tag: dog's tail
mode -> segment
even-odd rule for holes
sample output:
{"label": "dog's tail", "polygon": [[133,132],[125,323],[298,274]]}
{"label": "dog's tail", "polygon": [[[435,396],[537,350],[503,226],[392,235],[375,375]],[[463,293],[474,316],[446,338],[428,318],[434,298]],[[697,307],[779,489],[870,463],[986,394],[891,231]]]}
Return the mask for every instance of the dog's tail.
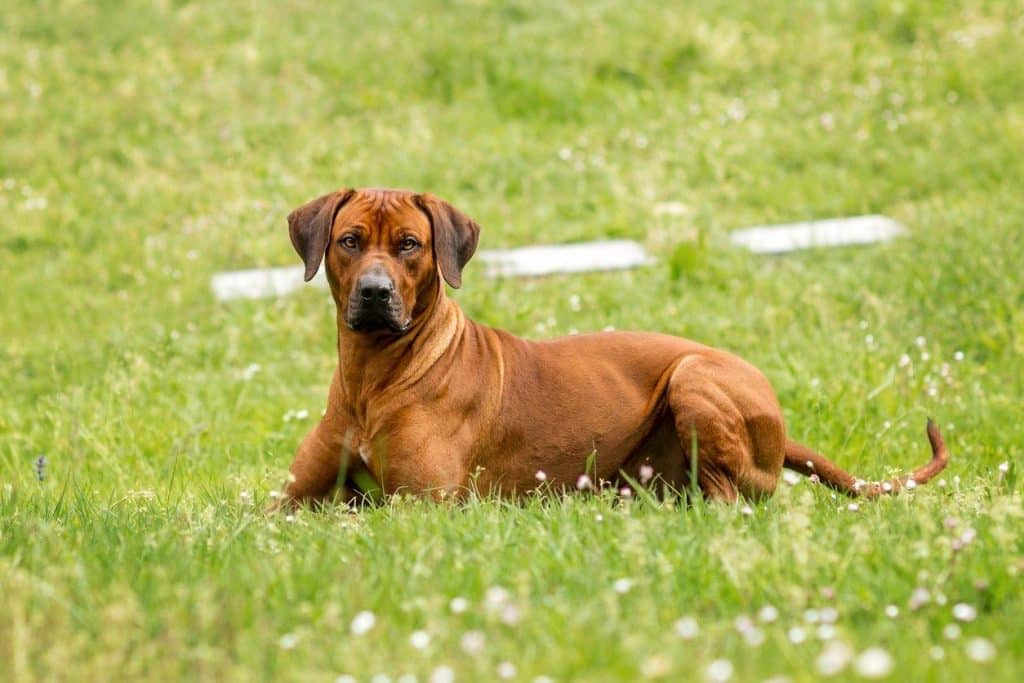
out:
{"label": "dog's tail", "polygon": [[932,451],[931,460],[908,475],[881,482],[866,482],[856,478],[823,456],[802,445],[787,439],[784,466],[809,477],[815,477],[828,486],[851,497],[875,498],[928,482],[944,469],[948,462],[948,453],[938,427],[933,420],[929,419],[926,428]]}

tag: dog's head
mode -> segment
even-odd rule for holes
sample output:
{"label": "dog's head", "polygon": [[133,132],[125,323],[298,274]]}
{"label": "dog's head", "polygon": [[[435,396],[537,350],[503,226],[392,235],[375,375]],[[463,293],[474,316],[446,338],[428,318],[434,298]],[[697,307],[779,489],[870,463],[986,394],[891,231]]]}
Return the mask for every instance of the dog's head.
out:
{"label": "dog's head", "polygon": [[440,276],[454,288],[460,287],[462,270],[476,250],[480,226],[451,205],[428,194],[417,194],[401,190],[345,189],[319,197],[292,211],[288,217],[290,239],[305,264],[305,281],[312,279],[323,261],[330,286],[341,316],[352,331],[370,333],[404,334],[418,316],[427,309],[440,288]]}

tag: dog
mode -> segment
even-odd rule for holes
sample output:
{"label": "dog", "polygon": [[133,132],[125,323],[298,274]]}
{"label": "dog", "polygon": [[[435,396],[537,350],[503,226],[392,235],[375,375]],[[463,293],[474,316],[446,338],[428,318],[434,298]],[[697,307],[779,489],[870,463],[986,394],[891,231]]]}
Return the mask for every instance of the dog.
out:
{"label": "dog", "polygon": [[781,408],[769,381],[756,367],[729,353],[682,338],[655,333],[603,332],[534,342],[468,320],[444,287],[460,288],[463,270],[477,248],[480,226],[461,211],[432,195],[392,189],[344,189],[318,197],[289,213],[290,240],[304,263],[307,282],[324,266],[336,310],[338,363],[331,382],[325,414],[298,447],[280,503],[292,506],[339,501],[355,504],[372,492],[460,500],[472,492],[515,497],[543,486],[563,491],[659,484],[662,490],[703,495],[708,501],[758,500],[773,494],[785,466],[850,496],[871,498],[927,482],[945,468],[949,457],[938,427],[929,419],[926,427],[933,457],[910,475],[872,484],[855,478],[818,453],[787,438]]}

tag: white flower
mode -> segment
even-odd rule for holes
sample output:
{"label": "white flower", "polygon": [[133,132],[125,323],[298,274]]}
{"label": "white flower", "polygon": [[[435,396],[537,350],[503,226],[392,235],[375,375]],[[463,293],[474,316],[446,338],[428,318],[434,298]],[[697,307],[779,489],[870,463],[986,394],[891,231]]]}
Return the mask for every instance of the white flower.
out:
{"label": "white flower", "polygon": [[784,469],[782,473],[782,479],[787,485],[794,486],[799,483],[801,478],[797,473],[793,471],[788,469]]}
{"label": "white flower", "polygon": [[903,486],[908,490],[914,490],[917,486],[917,481],[912,478],[908,478]]}
{"label": "white flower", "polygon": [[476,654],[482,651],[485,645],[485,636],[480,630],[471,630],[464,633],[460,641],[460,646],[465,653],[470,654]]}
{"label": "white flower", "polygon": [[627,593],[632,588],[633,584],[632,579],[626,578],[619,578],[613,584],[613,588],[616,593],[623,594]]}
{"label": "white flower", "polygon": [[357,679],[353,675],[343,674],[335,678],[334,683],[358,683]]}
{"label": "white flower", "polygon": [[911,364],[911,357],[907,354],[902,354],[898,362],[899,367],[905,367]]}
{"label": "white flower", "polygon": [[825,676],[833,676],[841,672],[848,664],[852,656],[852,652],[849,646],[841,641],[831,641],[824,648],[816,660],[816,668],[819,673]]}
{"label": "white flower", "polygon": [[946,639],[950,640],[954,640],[960,637],[961,633],[960,627],[956,624],[951,623],[945,626],[943,630],[943,634]]}
{"label": "white flower", "polygon": [[506,624],[512,626],[518,623],[521,619],[521,614],[519,608],[515,605],[510,604],[503,607],[501,613],[501,621]]}
{"label": "white flower", "polygon": [[996,655],[996,647],[988,640],[981,637],[975,637],[967,641],[966,646],[966,654],[971,660],[979,662],[986,662],[992,660]]}
{"label": "white flower", "polygon": [[779,613],[778,609],[772,605],[766,605],[759,610],[758,615],[758,619],[763,623],[773,623],[778,619]]}
{"label": "white flower", "polygon": [[797,626],[790,628],[787,632],[787,639],[794,644],[800,644],[806,641],[807,636],[806,631],[802,628]]}
{"label": "white flower", "polygon": [[493,586],[488,588],[485,594],[485,602],[489,608],[494,609],[502,606],[509,600],[509,592],[504,588],[500,586]]}
{"label": "white flower", "polygon": [[599,513],[598,513],[596,514],[595,515],[595,521],[600,522],[602,522],[604,518],[603,519],[603,514]]}
{"label": "white flower", "polygon": [[740,513],[746,516],[752,516],[754,513],[753,509],[748,505],[743,505],[740,509]]}
{"label": "white flower", "polygon": [[370,679],[370,683],[391,683],[391,678],[387,674],[381,673],[377,673]]}
{"label": "white flower", "polygon": [[958,362],[963,361],[965,356],[963,352],[958,350],[954,354],[954,360]]}
{"label": "white flower", "polygon": [[821,623],[816,630],[816,634],[819,640],[826,641],[832,640],[836,635],[836,629],[834,625],[825,623]]}
{"label": "white flower", "polygon": [[396,678],[396,683],[417,683],[417,679],[415,675],[410,673],[402,674],[397,680]]}
{"label": "white flower", "polygon": [[855,512],[859,510],[859,504],[855,503],[850,503],[847,505],[847,509],[852,512]]}
{"label": "white flower", "polygon": [[564,161],[569,161],[572,157],[572,150],[568,147],[562,147],[558,153],[559,158]]}
{"label": "white flower", "polygon": [[588,490],[592,488],[592,482],[589,476],[585,474],[581,474],[578,479],[575,487],[579,490]]}
{"label": "white flower", "polygon": [[713,683],[724,683],[732,678],[734,667],[730,661],[725,659],[718,659],[711,662],[708,666],[705,673],[707,680]]}
{"label": "white flower", "polygon": [[298,643],[298,637],[292,633],[286,633],[281,636],[279,640],[279,645],[282,649],[289,650],[295,648]]}
{"label": "white flower", "polygon": [[1003,462],[998,465],[998,470],[1002,473],[1008,473],[1009,469],[1009,463],[1006,461]]}
{"label": "white flower", "polygon": [[899,608],[895,605],[890,604],[885,607],[884,612],[887,617],[893,619],[899,616]]}
{"label": "white flower", "polygon": [[424,650],[429,646],[431,639],[429,634],[425,631],[421,630],[416,630],[410,636],[410,643],[412,647],[418,650]]}
{"label": "white flower", "polygon": [[639,472],[640,483],[645,485],[650,482],[654,475],[654,470],[652,466],[645,464],[640,467]]}
{"label": "white flower", "polygon": [[498,665],[497,670],[498,676],[503,679],[511,679],[515,677],[517,670],[514,664],[507,661],[503,661]]}
{"label": "white flower", "polygon": [[976,608],[969,604],[965,603],[958,603],[952,607],[952,615],[958,620],[964,622],[972,622],[977,616],[977,612]]}
{"label": "white flower", "polygon": [[449,604],[449,608],[451,612],[457,614],[465,612],[468,607],[468,601],[465,597],[457,597],[452,598]]}
{"label": "white flower", "polygon": [[816,623],[820,620],[820,614],[817,609],[810,608],[804,611],[804,621],[811,624]]}
{"label": "white flower", "polygon": [[916,345],[920,348],[922,348],[927,344],[926,339],[922,336],[918,336],[915,340]]}
{"label": "white flower", "polygon": [[547,474],[542,470],[538,470],[535,474],[535,479],[540,482],[543,482],[547,480]]}
{"label": "white flower", "polygon": [[833,607],[825,607],[820,612],[821,622],[830,624],[835,623],[838,619],[838,611]]}
{"label": "white flower", "polygon": [[890,654],[884,649],[877,647],[873,647],[866,650],[859,655],[854,662],[854,669],[861,676],[867,678],[881,678],[887,676],[891,671],[893,667],[893,660]]}
{"label": "white flower", "polygon": [[696,620],[691,615],[677,620],[674,625],[674,629],[677,635],[681,638],[688,640],[695,638],[699,632],[699,626]]}
{"label": "white flower", "polygon": [[429,683],[453,683],[455,679],[454,671],[448,666],[443,665],[434,669],[429,678]]}
{"label": "white flower", "polygon": [[261,365],[257,363],[252,363],[245,368],[242,372],[242,378],[244,381],[248,381],[252,379],[261,369]]}
{"label": "white flower", "polygon": [[371,611],[360,611],[353,619],[350,625],[350,630],[353,635],[360,636],[370,631],[374,626],[376,622],[376,617]]}
{"label": "white flower", "polygon": [[748,645],[752,647],[757,647],[764,643],[765,639],[764,631],[756,627],[751,627],[743,632],[743,638]]}
{"label": "white flower", "polygon": [[910,609],[915,610],[921,608],[929,602],[931,598],[930,592],[926,588],[920,587],[916,587],[912,593],[909,602]]}
{"label": "white flower", "polygon": [[944,659],[945,655],[944,649],[940,646],[932,646],[929,650],[929,655],[932,660],[938,661]]}

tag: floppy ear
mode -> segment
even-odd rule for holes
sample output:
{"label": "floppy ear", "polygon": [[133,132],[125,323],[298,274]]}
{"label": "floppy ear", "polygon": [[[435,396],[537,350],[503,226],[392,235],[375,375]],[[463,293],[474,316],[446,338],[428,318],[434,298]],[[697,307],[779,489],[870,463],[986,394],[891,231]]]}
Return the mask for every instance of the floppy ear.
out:
{"label": "floppy ear", "polygon": [[307,282],[313,278],[318,270],[326,252],[334,219],[338,211],[354,194],[353,189],[343,189],[320,197],[297,208],[288,215],[289,232],[292,243],[305,265],[304,278]]}
{"label": "floppy ear", "polygon": [[475,252],[479,238],[480,226],[470,218],[446,202],[428,194],[415,195],[415,203],[428,215],[432,227],[434,256],[447,283],[454,288],[460,288],[462,270]]}

